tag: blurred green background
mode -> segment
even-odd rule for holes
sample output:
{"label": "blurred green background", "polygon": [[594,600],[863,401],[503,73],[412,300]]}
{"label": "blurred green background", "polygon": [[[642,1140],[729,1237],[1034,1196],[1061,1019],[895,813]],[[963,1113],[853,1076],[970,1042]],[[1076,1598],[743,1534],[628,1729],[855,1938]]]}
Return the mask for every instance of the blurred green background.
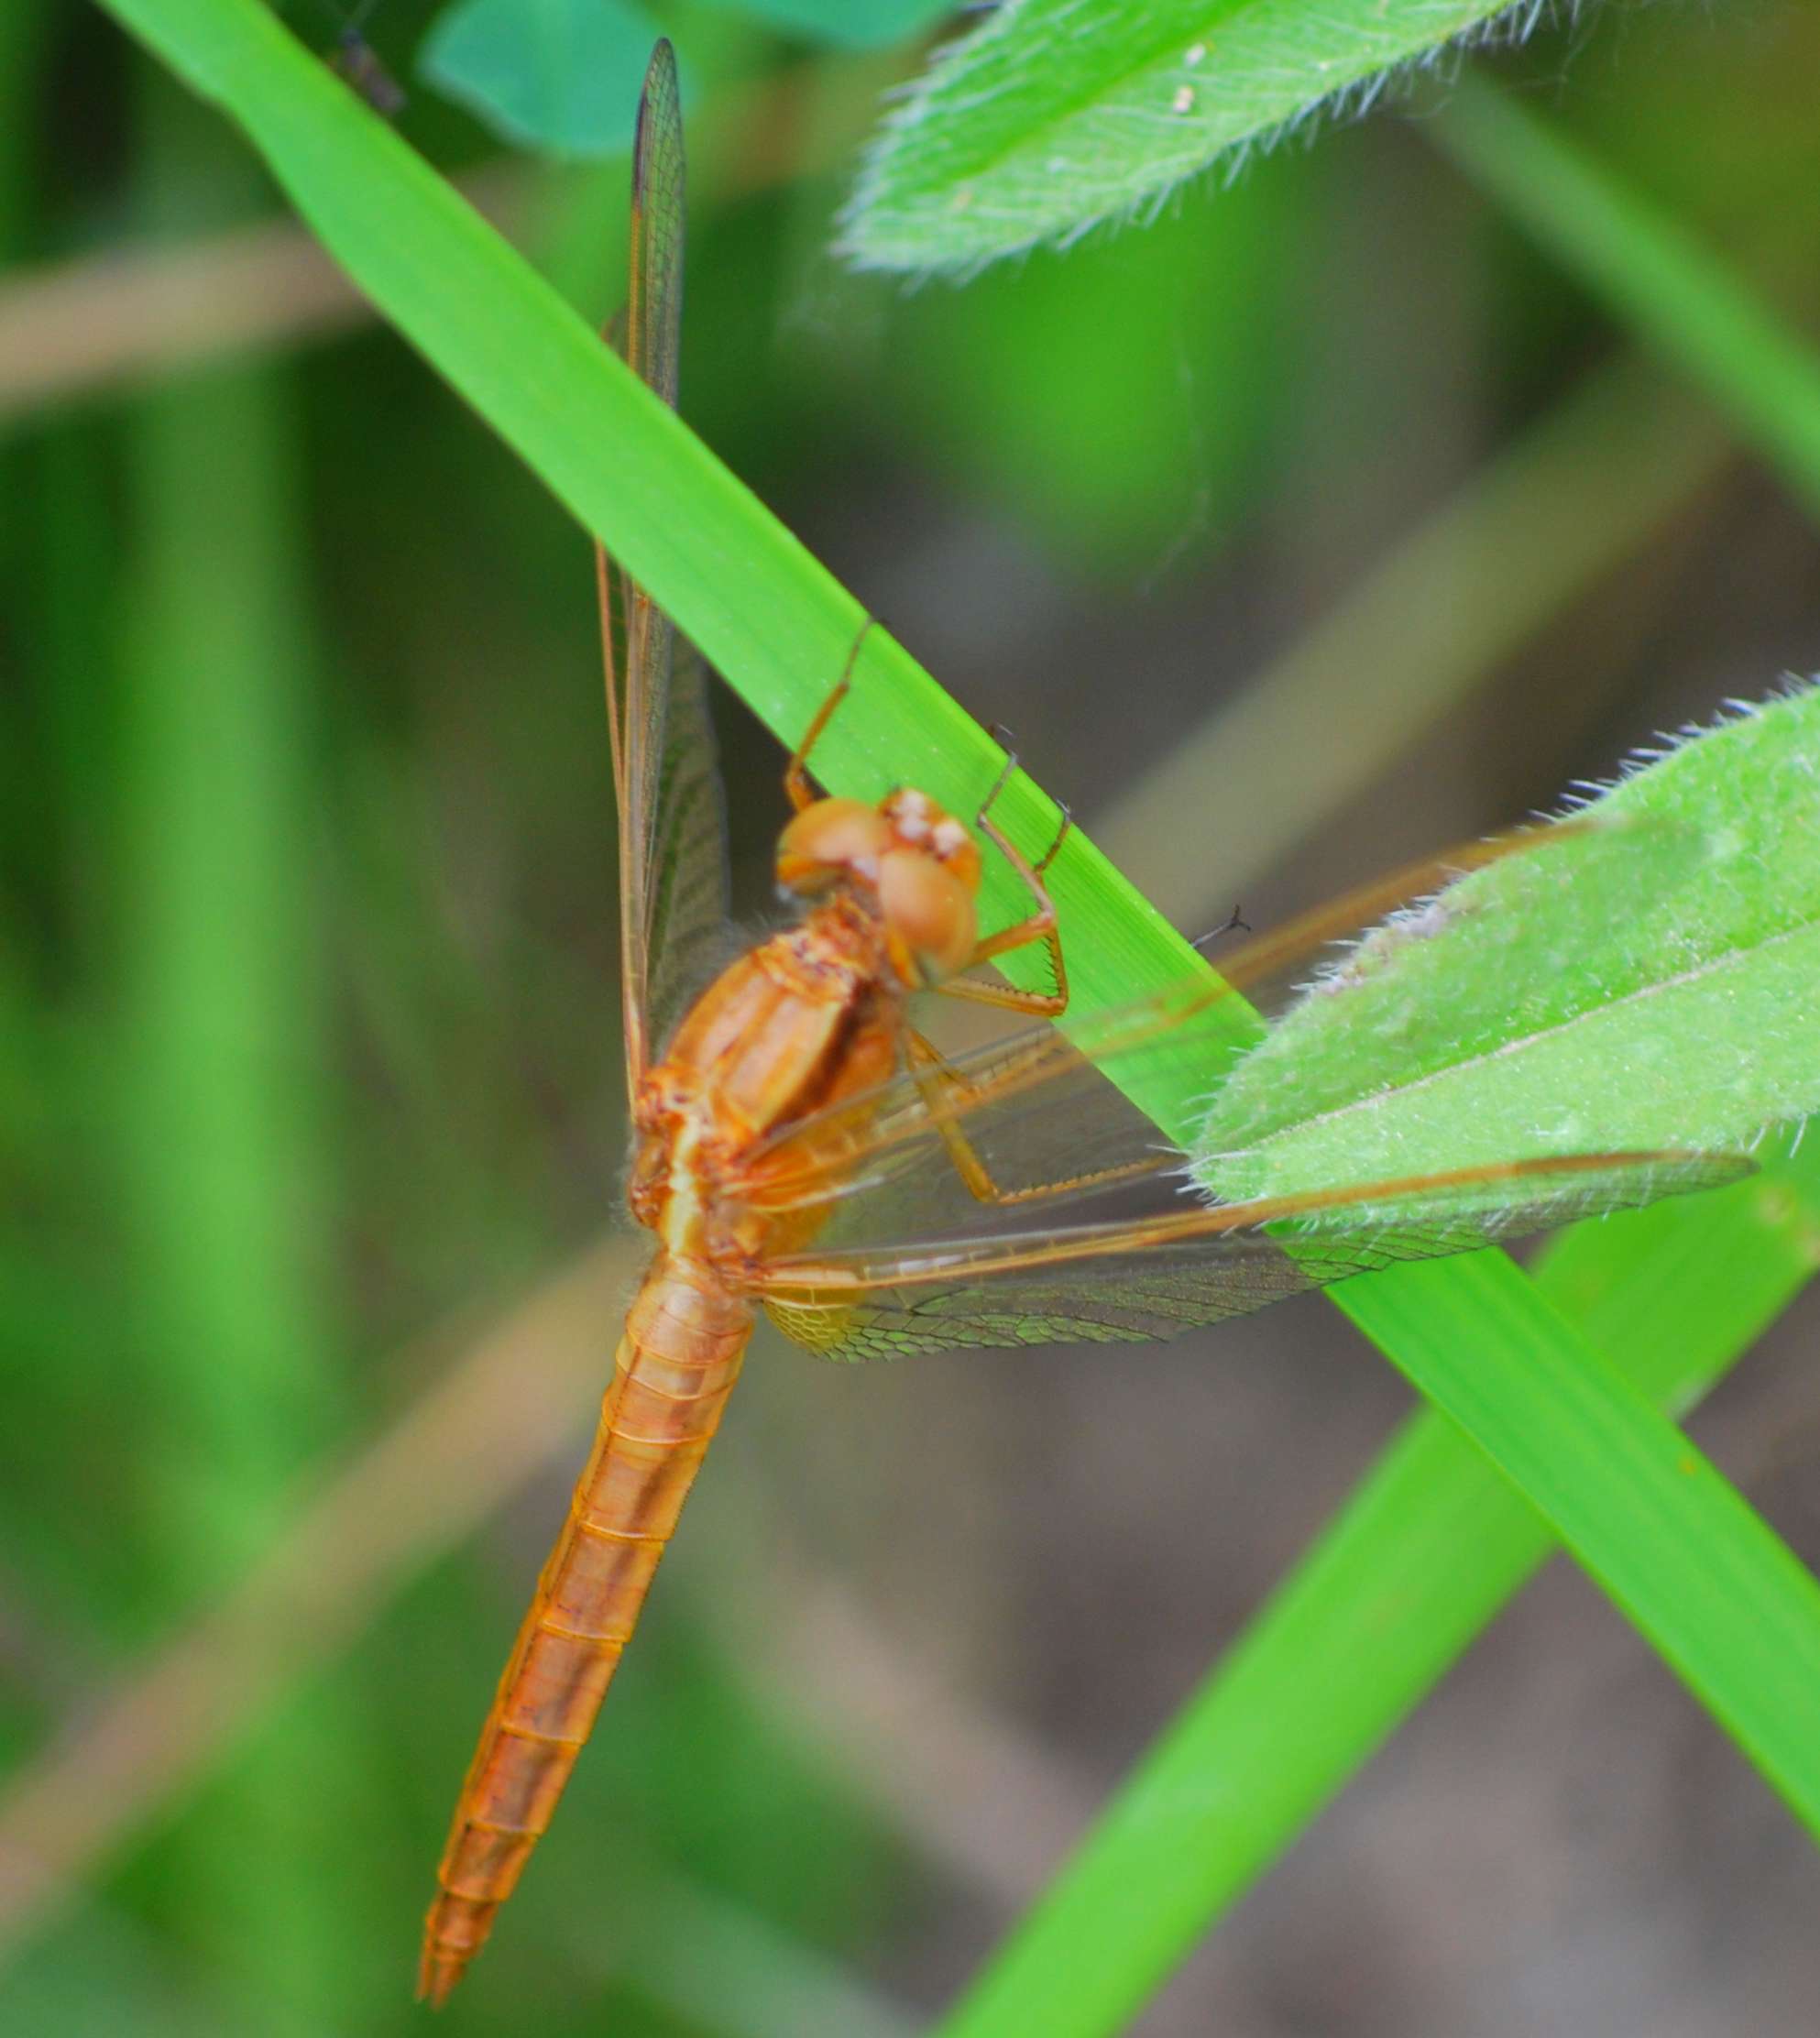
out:
{"label": "blurred green background", "polygon": [[[0,19],[0,2030],[374,2034],[407,2028],[417,1928],[461,1768],[579,1456],[636,1255],[615,1246],[622,1151],[610,804],[586,543],[554,504],[312,254],[237,140],[86,7],[14,0]],[[1155,225],[921,291],[840,273],[824,251],[860,138],[916,49],[830,56],[695,7],[670,16],[691,82],[692,212],[683,409],[705,437],[981,718],[1011,724],[1026,764],[1190,933],[1243,905],[1260,926],[1373,868],[1518,817],[1652,736],[1816,664],[1820,589],[1811,510],[1462,173],[1444,87],[1181,193]],[[765,1336],[564,1813],[445,2023],[451,2033],[893,2034],[920,2028],[1043,1880],[1083,1817],[1369,1460],[1402,1395],[1334,1314],[1315,1300],[1155,1353],[1018,1353],[824,1371]],[[1763,1786],[1584,1582],[1557,1566],[1144,2019],[1158,2034],[1696,2033],[1802,2029],[1820,1983],[1820,1867]],[[1507,88],[1652,202],[1799,328],[1820,313],[1820,15],[1770,5],[1585,15],[1492,66]],[[619,295],[625,169],[518,158],[411,75],[429,5],[388,0],[366,33],[411,91],[399,125],[595,315]],[[1703,1413],[1697,1433],[1804,1556],[1820,1554],[1811,1305]],[[780,802],[777,749],[721,696],[741,914],[758,925]],[[334,16],[297,6],[297,32],[331,53]]]}

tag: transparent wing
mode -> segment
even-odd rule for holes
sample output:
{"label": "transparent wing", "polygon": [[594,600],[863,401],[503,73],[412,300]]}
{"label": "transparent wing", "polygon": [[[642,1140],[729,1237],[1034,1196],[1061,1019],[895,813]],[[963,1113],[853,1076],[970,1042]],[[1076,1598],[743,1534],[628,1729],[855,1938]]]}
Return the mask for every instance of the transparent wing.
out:
{"label": "transparent wing", "polygon": [[684,140],[674,53],[668,38],[659,38],[650,59],[635,129],[626,353],[630,366],[666,403],[676,404],[684,266],[685,182]]}
{"label": "transparent wing", "polygon": [[[627,363],[671,408],[676,405],[685,233],[685,159],[674,54],[666,39],[653,49],[639,108],[633,158],[628,301],[625,323]],[[667,617],[636,584],[627,582],[624,618],[629,688],[627,725],[629,775],[642,829],[630,829],[646,879],[641,895],[647,897],[659,846],[656,835],[674,630]]]}
{"label": "transparent wing", "polygon": [[690,997],[700,990],[725,939],[729,915],[725,811],[716,741],[708,707],[707,668],[692,646],[679,640],[672,656],[672,679],[657,779],[654,852],[646,915],[649,1040],[660,1048]]}
{"label": "transparent wing", "polygon": [[[616,792],[620,814],[619,876],[624,1017],[629,1086],[635,1089],[648,1066],[664,1022],[728,914],[725,827],[704,673],[693,653],[675,654],[674,625],[649,596],[598,551],[598,572]],[[675,405],[683,281],[685,191],[684,147],[674,51],[661,39],[652,53],[640,107],[633,159],[629,301],[622,324],[628,365],[665,401]]]}
{"label": "transparent wing", "polygon": [[[735,1193],[775,1219],[795,1248],[766,1262],[752,1284],[786,1332],[811,1348],[842,1359],[956,1346],[1160,1339],[1397,1262],[1466,1251],[1577,1219],[1729,1181],[1749,1167],[1738,1156],[1672,1153],[1519,1156],[1453,1173],[1335,1187],[1299,1197],[1222,1206],[1210,1203],[1188,1178],[1185,1158],[1131,1100],[1162,1089],[1183,1094],[1182,1070],[1212,1090],[1230,1059],[1257,1036],[1255,1024],[1233,992],[1299,969],[1318,947],[1459,869],[1530,849],[1572,859],[1595,832],[1585,828],[1505,838],[1390,877],[1288,926],[1168,991],[1085,1023],[1069,1040],[1047,1024],[940,1063],[913,1056],[904,1075],[783,1129],[756,1151]],[[1422,926],[1446,919],[1446,902],[1423,915]]]}
{"label": "transparent wing", "polygon": [[1198,978],[1080,1030],[1104,1066],[1047,1023],[948,1059],[921,1062],[912,1035],[905,1072],[849,1101],[800,1119],[748,1156],[730,1192],[748,1207],[788,1221],[791,1231],[845,1245],[933,1235],[987,1223],[1028,1227],[1037,1204],[1043,1215],[1123,1189],[1170,1200],[1184,1183],[1185,1156],[1129,1097],[1154,1091],[1186,1056],[1209,1090],[1240,1048],[1233,1003],[1208,978]]}
{"label": "transparent wing", "polygon": [[1743,1156],[1662,1153],[1542,1159],[1241,1205],[1191,1207],[1161,1217],[1035,1231],[988,1239],[936,1240],[891,1251],[860,1249],[786,1255],[768,1264],[754,1285],[784,1334],[825,1358],[851,1361],[948,1349],[1091,1342],[1150,1342],[1258,1310],[1271,1303],[1394,1264],[1471,1251],[1581,1218],[1727,1183],[1750,1170]]}
{"label": "transparent wing", "polygon": [[[935,1065],[911,1057],[906,1072],[782,1128],[750,1155],[734,1190],[741,1200],[840,1244],[898,1239],[1031,1219],[1035,1202],[1048,1212],[1123,1185],[1172,1197],[1183,1183],[1184,1158],[1133,1099],[1212,1091],[1262,1030],[1242,994],[1304,970],[1315,953],[1403,901],[1432,891],[1449,876],[1516,854],[1571,860],[1594,832],[1572,826],[1509,835],[1462,848],[1365,885],[1222,959],[1221,975],[1201,965],[1162,992],[1060,1030],[1046,1022]],[[975,1158],[998,1199],[985,1212],[961,1149]]]}

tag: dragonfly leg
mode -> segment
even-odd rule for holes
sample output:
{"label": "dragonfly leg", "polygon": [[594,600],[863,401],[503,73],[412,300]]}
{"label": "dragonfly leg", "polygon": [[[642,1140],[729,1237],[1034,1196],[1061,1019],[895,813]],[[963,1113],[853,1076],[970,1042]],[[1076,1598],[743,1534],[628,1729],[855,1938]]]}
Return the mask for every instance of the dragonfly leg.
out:
{"label": "dragonfly leg", "polygon": [[1056,911],[1043,878],[1073,826],[1068,807],[1060,806],[1061,822],[1052,841],[1033,865],[991,818],[991,810],[1016,766],[1015,753],[1008,753],[1004,766],[976,816],[976,826],[1015,871],[1036,903],[1037,910],[1022,920],[981,940],[968,962],[969,969],[1011,950],[1041,941],[1048,950],[1056,988],[1052,992],[1027,991],[959,975],[937,987],[944,994],[1046,1016],[1058,1016],[1068,1007],[1069,983]]}
{"label": "dragonfly leg", "polygon": [[915,1029],[905,1027],[904,1042],[906,1061],[958,1174],[971,1194],[982,1203],[1002,1200],[998,1187],[962,1130],[954,1108],[955,1092],[967,1087],[932,1042]]}
{"label": "dragonfly leg", "polygon": [[839,680],[818,708],[787,765],[784,775],[784,787],[794,810],[799,812],[814,804],[817,796],[809,783],[806,769],[809,754],[839,705],[850,690],[855,662],[869,632],[876,626],[877,619],[868,615],[850,646]]}
{"label": "dragonfly leg", "polygon": [[959,1113],[977,1093],[925,1035],[906,1026],[904,1038],[905,1057],[957,1173],[970,1192],[982,1204],[1009,1205],[1042,1200],[1062,1193],[1106,1186],[1156,1172],[1157,1156],[1071,1177],[1007,1189],[997,1182],[964,1131]]}

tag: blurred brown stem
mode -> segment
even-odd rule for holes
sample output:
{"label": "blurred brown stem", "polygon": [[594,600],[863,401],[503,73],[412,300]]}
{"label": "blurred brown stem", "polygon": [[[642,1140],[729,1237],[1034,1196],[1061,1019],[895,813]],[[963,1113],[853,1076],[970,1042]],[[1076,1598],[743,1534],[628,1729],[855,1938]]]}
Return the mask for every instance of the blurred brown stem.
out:
{"label": "blurred brown stem", "polygon": [[[372,310],[318,243],[300,225],[276,221],[203,236],[178,247],[137,247],[88,256],[16,276],[0,290],[0,420],[86,396],[130,387],[224,356],[327,337],[371,321]],[[535,173],[524,165],[499,163],[475,173],[462,186],[477,209],[503,229],[521,215]]]}
{"label": "blurred brown stem", "polygon": [[611,1239],[583,1255],[471,1347],[395,1424],[302,1504],[291,1525],[222,1601],[122,1679],[16,1779],[0,1804],[0,1959],[16,1948],[66,1896],[167,1802],[217,1762],[273,1695],[345,1644],[429,1559],[463,1539],[571,1436],[600,1373],[607,1331],[637,1265],[630,1239]]}
{"label": "blurred brown stem", "polygon": [[[0,424],[27,412],[125,388],[236,354],[281,348],[331,337],[373,322],[371,308],[307,230],[289,221],[275,221],[171,247],[115,249],[25,272],[0,285]],[[833,64],[805,63],[722,88],[704,120],[695,189],[714,201],[740,196],[817,172],[849,153],[902,58],[864,53]],[[475,208],[511,238],[537,233],[548,173],[537,161],[500,159],[455,181]],[[801,110],[812,89],[824,117],[806,125]],[[613,211],[623,216],[623,193],[616,182]]]}

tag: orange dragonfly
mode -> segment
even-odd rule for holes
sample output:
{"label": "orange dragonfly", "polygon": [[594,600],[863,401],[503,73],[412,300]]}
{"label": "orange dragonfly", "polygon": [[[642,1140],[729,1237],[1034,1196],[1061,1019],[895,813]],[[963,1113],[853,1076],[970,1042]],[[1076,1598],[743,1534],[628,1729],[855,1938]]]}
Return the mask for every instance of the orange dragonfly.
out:
{"label": "orange dragonfly", "polygon": [[[1614,1154],[1541,1157],[1234,1204],[1185,1193],[1186,1159],[1125,1097],[1162,1058],[1195,1053],[1211,1071],[1233,1051],[1220,999],[1463,867],[1573,834],[1572,827],[1495,842],[1354,894],[1161,996],[1063,1034],[1048,1024],[1069,1003],[1063,948],[1044,874],[1068,827],[1031,863],[991,817],[1006,769],[969,826],[913,788],[874,805],[815,795],[807,772],[814,744],[849,689],[861,643],[789,762],[777,872],[803,915],[681,1000],[726,921],[725,856],[718,787],[700,664],[675,651],[670,620],[600,553],[598,562],[620,847],[624,1031],[637,1146],[630,1203],[658,1243],[620,1341],[594,1446],[499,1685],[454,1816],[422,1945],[419,1993],[440,2005],[477,1953],[550,1819],[638,1619],[647,1590],[733,1387],[760,1308],[798,1343],[839,1360],[951,1348],[1163,1339],[1395,1261],[1452,1252],[1733,1177],[1744,1164],[1724,1156]],[[635,141],[627,356],[635,371],[674,405],[682,277],[683,150],[674,58],[660,42],[647,76]],[[910,1025],[909,996],[924,991],[1022,1011],[1044,1023],[950,1060]],[[982,937],[975,922],[982,840],[1016,873],[1031,908],[1016,924]],[[1047,951],[1054,988],[1029,992],[971,972],[998,955],[1039,944]]]}

